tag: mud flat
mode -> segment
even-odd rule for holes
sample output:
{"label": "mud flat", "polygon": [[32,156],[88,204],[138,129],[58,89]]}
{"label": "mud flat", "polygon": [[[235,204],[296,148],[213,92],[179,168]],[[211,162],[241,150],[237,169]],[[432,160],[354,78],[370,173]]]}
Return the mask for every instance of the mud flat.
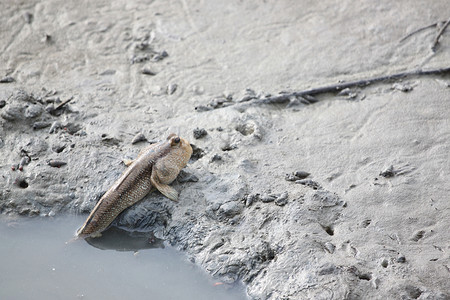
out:
{"label": "mud flat", "polygon": [[413,76],[350,88],[334,93],[290,97],[277,105],[265,100],[313,88],[409,71],[450,68],[450,34],[445,30],[436,48],[431,48],[450,11],[449,1],[420,2],[363,1],[356,5],[351,1],[310,3],[306,1],[233,2],[209,1],[152,2],[130,1],[99,1],[81,5],[75,1],[31,1],[11,4],[1,14],[0,53],[0,213],[7,215],[52,217],[65,213],[86,215],[125,168],[121,159],[135,157],[139,149],[174,132],[194,143],[195,152],[183,175],[173,185],[180,193],[180,203],[173,203],[155,191],[120,216],[114,224],[122,229],[148,231],[186,253],[195,263],[226,284],[243,281],[251,299],[445,299],[450,297],[449,218],[450,132],[449,73],[427,76]]}

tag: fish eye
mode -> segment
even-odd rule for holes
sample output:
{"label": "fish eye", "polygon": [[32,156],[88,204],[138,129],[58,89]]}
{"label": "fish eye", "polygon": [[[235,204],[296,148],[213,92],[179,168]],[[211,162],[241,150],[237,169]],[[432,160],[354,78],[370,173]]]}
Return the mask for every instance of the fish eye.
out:
{"label": "fish eye", "polygon": [[174,140],[174,143],[178,144],[180,142],[180,138],[179,137],[175,137],[177,138],[174,138],[173,142]]}

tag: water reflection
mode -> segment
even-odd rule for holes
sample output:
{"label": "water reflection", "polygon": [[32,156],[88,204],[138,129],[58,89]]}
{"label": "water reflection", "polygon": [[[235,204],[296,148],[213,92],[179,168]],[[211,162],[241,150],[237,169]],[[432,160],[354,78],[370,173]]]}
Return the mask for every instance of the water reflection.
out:
{"label": "water reflection", "polygon": [[[68,216],[56,218],[21,218],[12,220],[0,215],[0,299],[32,299],[36,300],[69,299],[172,299],[195,300],[207,299],[224,300],[246,299],[243,286],[221,284],[195,265],[188,261],[184,255],[168,245],[164,248],[162,241],[153,237],[151,233],[132,233],[114,227],[104,233],[103,237],[86,241],[82,239],[74,239],[75,230],[82,224],[86,216]],[[104,251],[98,249],[113,249],[119,251]]]}
{"label": "water reflection", "polygon": [[130,251],[134,251],[135,252],[142,249],[160,248],[164,248],[164,244],[162,239],[159,239],[154,236],[153,232],[132,232],[113,226],[103,232],[101,237],[93,238],[85,238],[86,242],[92,246],[102,250]]}

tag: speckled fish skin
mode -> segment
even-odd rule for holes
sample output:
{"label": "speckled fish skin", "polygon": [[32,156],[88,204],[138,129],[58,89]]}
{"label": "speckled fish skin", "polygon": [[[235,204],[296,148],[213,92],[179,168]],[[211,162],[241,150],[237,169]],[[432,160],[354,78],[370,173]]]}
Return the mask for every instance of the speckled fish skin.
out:
{"label": "speckled fish skin", "polygon": [[129,167],[106,193],[102,197],[98,202],[83,225],[77,232],[77,236],[82,237],[95,237],[100,235],[122,211],[144,198],[150,191],[152,187],[155,187],[172,200],[177,201],[177,192],[172,188],[168,186],[175,179],[182,168],[185,167],[192,154],[192,148],[188,141],[171,133],[166,140],[156,144],[151,145],[140,152],[137,159],[131,163]]}

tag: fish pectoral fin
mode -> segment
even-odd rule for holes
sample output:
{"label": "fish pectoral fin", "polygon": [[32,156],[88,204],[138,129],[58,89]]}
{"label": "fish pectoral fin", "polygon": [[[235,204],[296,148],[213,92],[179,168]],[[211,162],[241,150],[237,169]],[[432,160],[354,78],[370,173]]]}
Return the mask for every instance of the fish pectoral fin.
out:
{"label": "fish pectoral fin", "polygon": [[151,181],[153,186],[157,189],[165,196],[171,200],[177,202],[178,202],[178,192],[173,188],[166,184],[163,184],[152,178]]}

